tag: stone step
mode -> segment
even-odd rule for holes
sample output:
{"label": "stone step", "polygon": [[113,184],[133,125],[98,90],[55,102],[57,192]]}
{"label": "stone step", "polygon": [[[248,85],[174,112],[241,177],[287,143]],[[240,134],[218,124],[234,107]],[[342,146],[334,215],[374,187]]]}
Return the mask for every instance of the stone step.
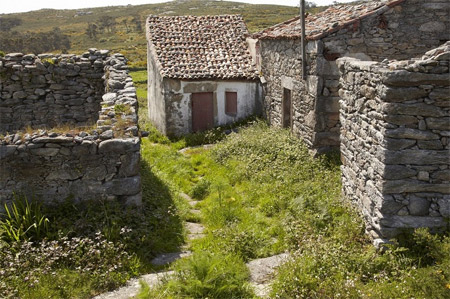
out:
{"label": "stone step", "polygon": [[250,272],[250,284],[253,288],[256,295],[261,298],[268,298],[271,288],[271,282],[274,273],[278,267],[287,261],[289,257],[289,253],[283,253],[274,256],[253,260],[247,263],[247,266]]}
{"label": "stone step", "polygon": [[187,238],[190,240],[198,239],[204,237],[204,227],[202,224],[190,222],[186,222],[185,224],[188,232]]}
{"label": "stone step", "polygon": [[161,266],[169,264],[181,258],[190,256],[193,252],[186,250],[185,251],[169,253],[163,253],[158,255],[153,259],[151,260],[151,264],[155,265],[156,266]]}
{"label": "stone step", "polygon": [[131,279],[127,284],[127,285],[116,290],[96,296],[94,299],[125,299],[132,298],[138,295],[141,287],[139,281],[141,280],[147,283],[150,287],[154,287],[165,277],[169,277],[174,274],[174,271],[166,271],[162,272],[147,274],[142,276],[138,278]]}

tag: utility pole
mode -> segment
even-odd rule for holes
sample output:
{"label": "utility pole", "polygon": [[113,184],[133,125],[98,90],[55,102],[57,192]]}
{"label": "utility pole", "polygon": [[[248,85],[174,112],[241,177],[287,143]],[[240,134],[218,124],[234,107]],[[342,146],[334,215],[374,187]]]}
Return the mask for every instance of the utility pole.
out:
{"label": "utility pole", "polygon": [[306,16],[305,7],[305,0],[300,0],[300,9],[301,29],[301,39],[302,69],[302,79],[305,80],[306,78],[306,51],[306,44],[305,23],[305,14]]}

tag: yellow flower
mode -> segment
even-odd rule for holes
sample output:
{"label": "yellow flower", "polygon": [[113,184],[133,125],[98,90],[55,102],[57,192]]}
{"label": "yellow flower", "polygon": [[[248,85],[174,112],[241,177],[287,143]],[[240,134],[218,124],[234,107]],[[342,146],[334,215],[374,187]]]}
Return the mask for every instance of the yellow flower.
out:
{"label": "yellow flower", "polygon": [[446,286],[447,289],[450,289],[450,283],[447,283]]}

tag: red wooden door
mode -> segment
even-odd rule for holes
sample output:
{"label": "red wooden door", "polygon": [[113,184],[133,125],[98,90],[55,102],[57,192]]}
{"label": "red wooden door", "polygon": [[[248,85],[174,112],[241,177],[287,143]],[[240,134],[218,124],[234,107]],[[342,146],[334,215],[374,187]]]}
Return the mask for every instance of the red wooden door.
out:
{"label": "red wooden door", "polygon": [[192,99],[191,97],[192,103],[192,130],[195,132],[203,131],[212,128],[214,123],[213,106],[213,92],[203,92],[201,93],[192,93]]}

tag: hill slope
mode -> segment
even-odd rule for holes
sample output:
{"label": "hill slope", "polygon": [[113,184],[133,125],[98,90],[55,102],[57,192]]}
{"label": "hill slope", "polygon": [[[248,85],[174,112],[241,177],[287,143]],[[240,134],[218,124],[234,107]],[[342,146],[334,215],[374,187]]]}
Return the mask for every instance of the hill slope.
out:
{"label": "hill slope", "polygon": [[[156,4],[117,6],[71,10],[63,10],[45,9],[24,13],[9,14],[1,15],[1,19],[10,18],[19,18],[23,23],[11,29],[10,38],[15,38],[19,35],[28,32],[54,32],[55,27],[59,28],[62,34],[68,35],[71,45],[67,51],[73,53],[80,53],[91,47],[110,49],[114,51],[119,51],[129,58],[133,66],[144,67],[146,59],[146,46],[144,24],[146,16],[151,14],[160,15],[195,15],[242,14],[250,31],[254,32],[288,19],[298,14],[298,8],[278,5],[262,5],[223,1],[203,0],[190,0],[188,1],[176,1]],[[24,47],[19,47],[14,51],[23,51]],[[0,50],[9,51],[1,48],[0,42]],[[15,30],[18,34],[12,34]]]}

